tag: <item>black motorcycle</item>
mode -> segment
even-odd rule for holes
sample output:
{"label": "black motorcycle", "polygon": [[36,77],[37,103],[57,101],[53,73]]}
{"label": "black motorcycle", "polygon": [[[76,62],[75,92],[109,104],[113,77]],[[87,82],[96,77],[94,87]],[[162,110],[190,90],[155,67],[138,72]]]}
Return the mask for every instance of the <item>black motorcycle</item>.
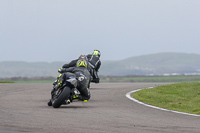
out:
{"label": "black motorcycle", "polygon": [[77,78],[75,77],[66,77],[66,80],[64,84],[56,90],[52,91],[52,97],[48,104],[49,106],[53,106],[54,108],[58,108],[62,105],[66,105],[72,102],[74,98],[72,97],[75,95],[80,94],[80,92],[74,87],[77,86]]}

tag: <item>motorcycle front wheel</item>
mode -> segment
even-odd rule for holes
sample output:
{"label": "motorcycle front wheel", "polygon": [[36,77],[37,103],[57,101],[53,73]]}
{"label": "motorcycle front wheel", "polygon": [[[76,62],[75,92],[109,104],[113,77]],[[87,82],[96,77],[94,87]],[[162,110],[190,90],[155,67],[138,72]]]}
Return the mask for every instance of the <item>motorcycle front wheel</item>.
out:
{"label": "motorcycle front wheel", "polygon": [[55,108],[59,108],[63,103],[70,95],[71,90],[67,85],[66,88],[65,86],[61,92],[59,92],[59,93],[54,100],[53,99],[52,106]]}

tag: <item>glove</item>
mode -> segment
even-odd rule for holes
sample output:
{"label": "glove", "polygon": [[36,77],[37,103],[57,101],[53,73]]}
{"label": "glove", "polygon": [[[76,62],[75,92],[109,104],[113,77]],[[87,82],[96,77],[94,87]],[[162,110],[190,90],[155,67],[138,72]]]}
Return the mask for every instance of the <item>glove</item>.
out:
{"label": "glove", "polygon": [[59,71],[57,72],[62,73],[62,69],[61,68],[57,70]]}

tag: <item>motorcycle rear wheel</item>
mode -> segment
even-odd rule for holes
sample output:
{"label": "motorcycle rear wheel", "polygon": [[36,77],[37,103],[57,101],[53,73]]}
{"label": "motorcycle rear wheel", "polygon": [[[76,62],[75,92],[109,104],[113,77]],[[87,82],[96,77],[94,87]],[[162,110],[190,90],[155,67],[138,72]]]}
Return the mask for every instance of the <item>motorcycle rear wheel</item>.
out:
{"label": "motorcycle rear wheel", "polygon": [[57,97],[57,98],[54,99],[56,100],[53,100],[52,105],[54,108],[59,108],[63,103],[70,95],[71,89],[67,86],[65,87],[64,87],[62,91]]}

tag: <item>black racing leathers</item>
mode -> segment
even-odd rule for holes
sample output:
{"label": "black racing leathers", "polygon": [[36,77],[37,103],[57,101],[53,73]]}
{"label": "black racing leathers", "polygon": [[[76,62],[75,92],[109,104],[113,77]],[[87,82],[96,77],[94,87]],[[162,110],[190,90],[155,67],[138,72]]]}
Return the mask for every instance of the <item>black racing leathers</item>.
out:
{"label": "black racing leathers", "polygon": [[75,76],[77,79],[78,80],[77,87],[76,87],[79,91],[81,95],[81,99],[82,98],[81,100],[88,100],[90,99],[90,91],[88,89],[89,84],[91,79],[90,79],[91,77],[89,72],[88,69],[87,69],[83,67],[71,67],[67,68],[63,68],[62,71],[62,76],[60,78],[64,81],[65,81],[67,76]]}
{"label": "black racing leathers", "polygon": [[[101,65],[101,63],[100,59],[97,55],[93,55],[89,54],[85,57],[87,57],[89,64],[88,69],[92,77],[91,83],[92,82],[99,83],[99,79],[100,80],[98,75],[98,71]],[[65,64],[61,67],[63,68],[75,67],[73,66],[75,66],[77,61],[79,60],[77,58],[76,60],[72,60],[69,64]]]}
{"label": "black racing leathers", "polygon": [[92,76],[92,78],[91,82],[99,83],[99,79],[100,80],[98,75],[98,71],[101,65],[101,62],[98,56],[97,55],[93,55],[89,54],[90,55],[87,55],[88,60],[91,70],[90,72]]}

